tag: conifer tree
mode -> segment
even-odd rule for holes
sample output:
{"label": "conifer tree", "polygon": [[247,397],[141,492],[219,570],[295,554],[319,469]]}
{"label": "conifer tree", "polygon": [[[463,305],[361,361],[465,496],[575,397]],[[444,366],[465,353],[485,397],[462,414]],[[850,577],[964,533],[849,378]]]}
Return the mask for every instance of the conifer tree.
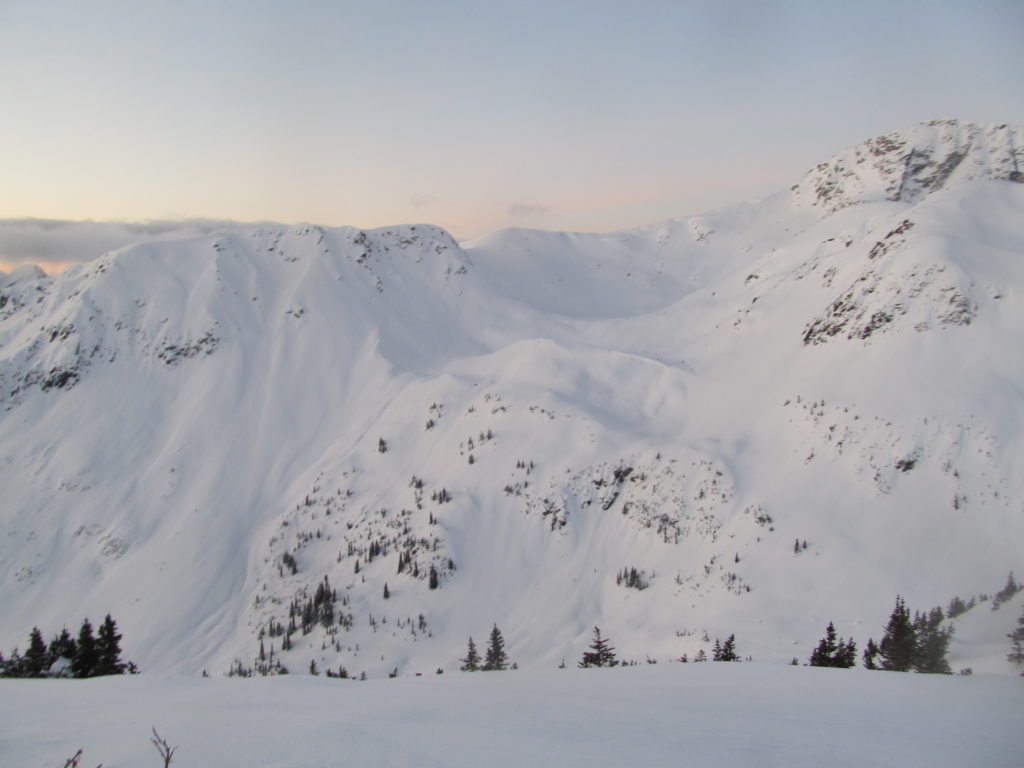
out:
{"label": "conifer tree", "polygon": [[727,640],[719,646],[719,642],[716,637],[716,656],[712,656],[714,661],[738,662],[740,659],[735,650],[735,635],[731,634]]}
{"label": "conifer tree", "polygon": [[917,614],[914,621],[915,649],[913,667],[916,672],[925,673],[952,674],[952,671],[947,660],[948,646],[953,633],[953,627],[941,628],[944,616],[941,608],[935,607],[927,614]]}
{"label": "conifer tree", "polygon": [[506,669],[507,665],[507,656],[504,650],[504,641],[501,633],[495,623],[491,631],[482,671],[502,671]]}
{"label": "conifer tree", "polygon": [[24,660],[20,654],[19,650],[16,646],[11,653],[10,657],[3,661],[2,666],[2,672],[3,676],[16,678],[24,676]]}
{"label": "conifer tree", "polygon": [[837,653],[835,666],[841,668],[852,668],[856,666],[857,660],[857,647],[852,637],[844,643],[840,642],[838,653]]}
{"label": "conifer tree", "polygon": [[122,635],[117,632],[116,623],[108,613],[103,623],[100,627],[97,634],[96,649],[97,659],[94,675],[106,675],[123,674],[126,667],[120,657],[121,652],[120,643]]}
{"label": "conifer tree", "polygon": [[826,630],[826,635],[821,640],[809,659],[809,666],[846,668],[853,667],[856,663],[856,646],[853,640],[845,641],[837,637],[833,623],[831,621]]}
{"label": "conifer tree", "polygon": [[912,669],[916,650],[916,639],[914,626],[910,617],[910,613],[901,596],[897,596],[896,603],[885,630],[884,635],[879,645],[879,654],[881,658],[881,669],[889,671],[908,671]]}
{"label": "conifer tree", "polygon": [[873,639],[870,638],[863,654],[864,668],[871,670],[877,670],[878,666],[876,660],[880,652],[880,649]]}
{"label": "conifer tree", "polygon": [[946,611],[947,617],[951,619],[956,617],[964,613],[968,610],[968,605],[958,596],[951,599]]}
{"label": "conifer tree", "polygon": [[616,657],[614,649],[606,638],[602,638],[599,627],[594,626],[594,638],[589,646],[590,650],[584,653],[582,658],[578,663],[578,667],[582,668],[597,667],[610,667],[620,664]]}
{"label": "conifer tree", "polygon": [[40,630],[36,626],[30,634],[30,638],[28,647],[23,658],[23,674],[27,677],[41,677],[49,667],[47,647]]}
{"label": "conifer tree", "polygon": [[1011,640],[1011,651],[1007,657],[1008,661],[1019,665],[1024,663],[1024,609],[1022,609],[1022,615],[1017,619],[1018,626],[1006,636]]}
{"label": "conifer tree", "polygon": [[48,666],[51,666],[61,658],[65,659],[69,662],[74,659],[77,650],[75,640],[65,626],[59,634],[51,640],[48,650]]}
{"label": "conifer tree", "polygon": [[468,641],[467,653],[465,658],[459,660],[462,662],[461,671],[478,671],[480,668],[480,658],[476,646],[471,636]]}
{"label": "conifer tree", "polygon": [[735,649],[735,635],[732,633],[723,645],[723,661],[735,662],[739,662],[740,659]]}
{"label": "conifer tree", "polygon": [[1008,576],[1006,584],[1000,591],[995,594],[993,599],[992,610],[996,610],[1004,603],[1010,600],[1016,593],[1020,591],[1023,587],[1015,581],[1013,572],[1011,571]]}
{"label": "conifer tree", "polygon": [[833,658],[838,648],[837,638],[833,623],[830,621],[826,629],[826,636],[820,640],[818,645],[812,653],[809,662],[809,666],[824,667],[831,667]]}
{"label": "conifer tree", "polygon": [[89,677],[94,674],[98,659],[96,644],[92,626],[87,617],[81,626],[76,645],[76,654],[72,661],[72,672],[74,677],[79,678]]}

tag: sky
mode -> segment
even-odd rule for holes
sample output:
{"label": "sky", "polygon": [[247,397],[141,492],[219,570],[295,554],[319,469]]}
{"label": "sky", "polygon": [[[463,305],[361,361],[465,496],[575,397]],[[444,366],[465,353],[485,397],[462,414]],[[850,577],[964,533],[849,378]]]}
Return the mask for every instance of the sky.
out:
{"label": "sky", "polygon": [[[0,267],[32,259],[50,267],[96,255],[97,243],[127,238],[151,221],[168,237],[177,221],[187,233],[209,221],[277,221],[372,227],[415,222],[437,223],[462,240],[512,225],[578,231],[610,231],[697,213],[781,190],[837,151],[875,135],[935,118],[1024,123],[1023,3],[1018,0],[847,0],[622,0],[376,0],[371,1],[258,0],[0,0]],[[65,222],[105,222],[101,228],[59,224]]]}

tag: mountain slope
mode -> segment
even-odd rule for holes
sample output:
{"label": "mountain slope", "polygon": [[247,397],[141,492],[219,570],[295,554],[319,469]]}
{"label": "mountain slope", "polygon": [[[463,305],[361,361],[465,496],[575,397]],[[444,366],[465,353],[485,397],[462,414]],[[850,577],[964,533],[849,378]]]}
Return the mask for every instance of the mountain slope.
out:
{"label": "mountain slope", "polygon": [[[816,168],[796,187],[760,202],[622,233],[591,235],[511,230],[459,246],[443,231],[423,225],[368,231],[302,226],[131,247],[52,278],[26,269],[0,279],[0,386],[4,539],[0,544],[2,646],[15,646],[34,624],[48,631],[111,611],[123,626],[128,654],[145,669],[223,672],[236,661],[253,666],[262,645],[295,672],[316,665],[372,674],[455,667],[470,634],[479,642],[497,621],[518,663],[548,667],[578,658],[597,623],[627,657],[665,659],[709,649],[714,637],[736,633],[742,653],[777,662],[806,656],[829,620],[861,643],[879,634],[897,591],[916,609],[999,588],[1018,560],[1024,534],[1021,357],[1024,187],[1019,182],[1021,129],[942,122],[874,139]],[[980,669],[1009,670],[981,641],[956,647],[959,659]],[[1005,607],[989,631],[1005,634],[1017,618]]]}

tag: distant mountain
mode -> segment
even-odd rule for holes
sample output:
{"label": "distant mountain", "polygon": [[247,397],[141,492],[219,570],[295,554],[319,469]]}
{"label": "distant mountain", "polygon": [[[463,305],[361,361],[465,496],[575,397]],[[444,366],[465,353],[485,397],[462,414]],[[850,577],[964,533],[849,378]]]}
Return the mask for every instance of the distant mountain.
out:
{"label": "distant mountain", "polygon": [[[111,611],[124,633],[124,652],[145,670],[219,673],[279,661],[295,672],[344,668],[352,674],[454,670],[471,634],[482,649],[495,622],[519,666],[575,664],[598,624],[625,658],[668,661],[735,634],[739,652],[766,661],[806,660],[828,622],[861,644],[879,635],[898,592],[917,610],[999,590],[1011,568],[1024,575],[1024,439],[1024,261],[1024,130],[942,120],[872,139],[816,167],[794,187],[759,202],[610,235],[508,230],[461,245],[435,226],[414,225],[375,230],[269,227],[128,247],[53,277],[25,268],[0,278],[0,521],[0,649],[23,645],[33,625],[47,633]],[[959,619],[952,664],[1009,673],[1005,656],[1019,608],[980,606]]]}

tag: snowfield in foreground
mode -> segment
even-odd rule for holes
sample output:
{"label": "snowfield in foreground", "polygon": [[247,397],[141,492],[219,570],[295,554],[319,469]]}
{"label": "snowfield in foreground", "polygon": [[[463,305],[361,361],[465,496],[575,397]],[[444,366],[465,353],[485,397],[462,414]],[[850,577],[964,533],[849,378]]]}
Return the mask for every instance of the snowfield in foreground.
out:
{"label": "snowfield in foreground", "polygon": [[1003,676],[951,677],[749,664],[710,663],[601,670],[524,671],[488,674],[461,673],[360,682],[306,676],[256,679],[192,678],[147,675],[74,681],[0,680],[0,765],[56,767],[81,748],[84,766],[159,766],[161,762],[150,740],[153,725],[175,750],[172,766],[419,766],[654,766],[1019,766],[1024,747],[1020,716],[1024,708],[1024,680]]}

